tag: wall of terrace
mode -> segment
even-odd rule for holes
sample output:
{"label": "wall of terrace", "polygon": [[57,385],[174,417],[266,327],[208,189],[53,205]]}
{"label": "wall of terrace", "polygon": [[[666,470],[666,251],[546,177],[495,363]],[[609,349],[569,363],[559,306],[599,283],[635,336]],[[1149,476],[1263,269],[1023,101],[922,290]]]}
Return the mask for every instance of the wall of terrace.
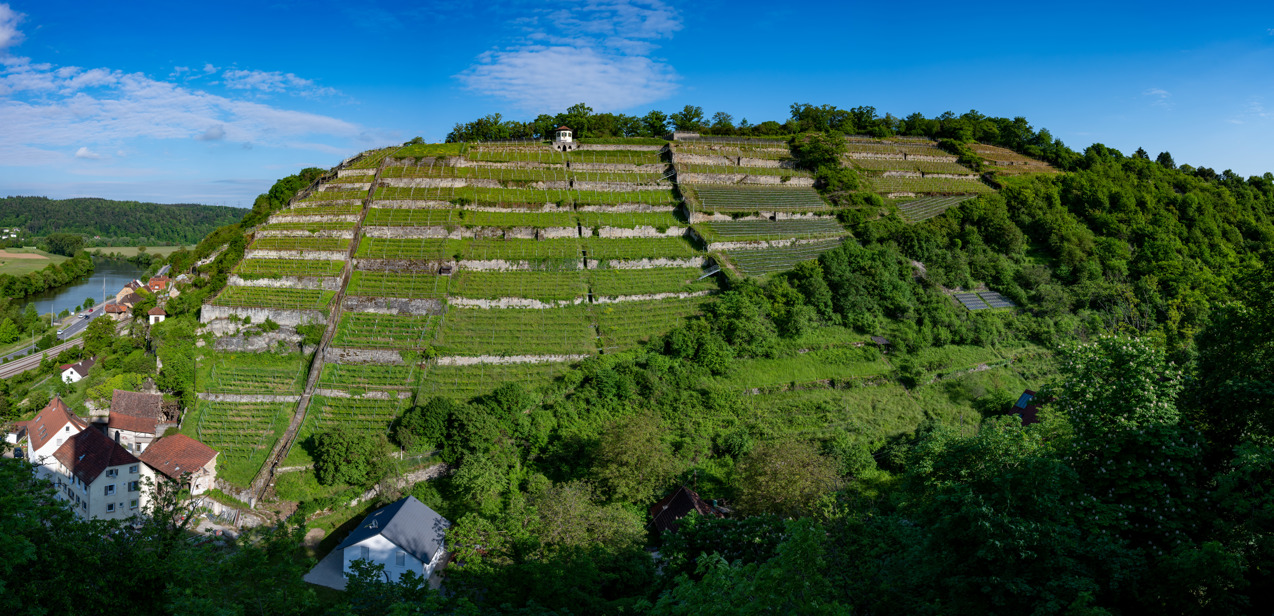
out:
{"label": "wall of terrace", "polygon": [[789,247],[804,244],[825,242],[832,239],[843,240],[849,236],[825,236],[817,238],[797,238],[774,240],[730,241],[715,242],[708,244],[708,251],[749,250],[758,250],[775,247]]}
{"label": "wall of terrace", "polygon": [[591,355],[515,355],[503,356],[482,355],[478,356],[458,356],[438,357],[435,361],[438,366],[466,366],[484,364],[552,363],[562,363],[580,361],[591,357]]}
{"label": "wall of terrace", "polygon": [[299,213],[299,210],[287,210],[269,216],[269,222],[284,223],[299,223],[344,222],[357,222],[359,217],[357,214],[349,215],[306,215]]}
{"label": "wall of terrace", "polygon": [[331,200],[316,200],[294,203],[289,207],[279,212],[281,214],[292,211],[304,213],[302,212],[308,207],[346,206],[353,205],[363,205],[362,199],[333,199]]}
{"label": "wall of terrace", "polygon": [[671,182],[663,182],[648,184],[605,182],[579,181],[573,181],[571,187],[576,190],[587,191],[612,192],[666,191],[670,190],[673,186]]}
{"label": "wall of terrace", "polygon": [[753,175],[745,173],[731,173],[727,174],[715,173],[678,173],[678,179],[680,183],[691,184],[733,184],[756,185],[776,185],[802,187],[813,187],[814,179],[810,177],[789,177],[787,181],[783,181],[784,176],[774,175]]}
{"label": "wall of terrace", "polygon": [[652,294],[629,295],[613,296],[594,296],[594,303],[602,304],[611,303],[619,303],[635,301],[661,300],[674,299],[687,299],[706,296],[714,293],[713,289],[694,292],[675,292]]}
{"label": "wall of terrace", "polygon": [[382,400],[400,399],[411,398],[412,392],[408,391],[367,391],[360,395],[353,395],[344,390],[316,388],[314,395],[332,398],[355,399]]}
{"label": "wall of terrace", "polygon": [[525,226],[501,227],[472,227],[456,225],[454,226],[400,226],[388,227],[370,226],[362,228],[364,236],[374,238],[423,239],[553,239],[579,237],[578,227],[549,227],[541,228]]}
{"label": "wall of terrace", "polygon": [[326,321],[326,317],[322,312],[315,310],[292,310],[252,307],[236,307],[205,304],[200,308],[200,322],[205,324],[217,319],[226,319],[231,317],[242,318],[249,317],[255,323],[259,323],[268,318],[281,325],[290,327],[310,323],[322,323]]}
{"label": "wall of terrace", "polygon": [[273,278],[263,278],[245,279],[233,274],[228,278],[227,285],[234,286],[281,288],[294,288],[317,289],[336,291],[340,289],[340,277],[300,276],[284,276]]}
{"label": "wall of terrace", "polygon": [[572,170],[579,171],[626,172],[633,173],[662,173],[666,167],[666,163],[644,165],[620,163],[595,163],[571,162],[568,167]]}
{"label": "wall of terrace", "polygon": [[436,315],[441,315],[445,310],[444,300],[427,298],[417,299],[382,297],[346,296],[341,304],[344,311],[385,314]]}
{"label": "wall of terrace", "polygon": [[[711,261],[706,257],[691,257],[687,258],[653,258],[630,260],[605,260],[606,267],[610,269],[622,269],[626,270],[641,269],[672,268],[686,268],[691,267],[700,268],[706,267]],[[588,259],[588,269],[599,269],[603,260]]]}
{"label": "wall of terrace", "polygon": [[618,144],[613,145],[601,144],[593,144],[579,143],[576,150],[587,151],[591,150],[596,151],[660,151],[666,146],[654,145]]}
{"label": "wall of terrace", "polygon": [[820,214],[809,212],[786,212],[782,211],[751,214],[746,216],[733,216],[729,214],[718,212],[710,212],[690,211],[690,223],[718,221],[753,220],[793,220],[819,218]]}
{"label": "wall of terrace", "polygon": [[326,230],[310,231],[299,229],[288,229],[284,230],[278,229],[261,229],[256,232],[256,237],[300,237],[321,238],[319,237],[353,239],[353,228],[341,230]]}
{"label": "wall of terrace", "polygon": [[271,403],[278,402],[295,403],[300,400],[300,395],[252,395],[230,394],[198,393],[197,398],[201,400],[220,402],[253,403]]}
{"label": "wall of terrace", "polygon": [[276,250],[250,249],[245,251],[245,258],[271,258],[317,260],[337,260],[342,261],[346,260],[347,251],[323,251],[301,250]]}
{"label": "wall of terrace", "polygon": [[388,259],[366,258],[354,258],[353,263],[354,269],[365,271],[382,272],[431,272],[436,273],[442,264],[450,264],[452,260],[443,258],[433,259]]}
{"label": "wall of terrace", "polygon": [[632,228],[602,227],[598,228],[598,237],[605,238],[657,238],[680,237],[685,234],[688,227],[672,226],[661,232],[653,226],[637,226]]}
{"label": "wall of terrace", "polygon": [[372,168],[343,168],[337,170],[337,177],[366,176],[374,176],[376,169]]}
{"label": "wall of terrace", "polygon": [[586,301],[586,297],[578,297],[572,300],[559,300],[547,302],[527,298],[511,297],[506,297],[494,299],[482,299],[451,297],[447,300],[449,305],[457,307],[485,309],[501,309],[506,308],[529,309],[549,309],[581,304]]}
{"label": "wall of terrace", "polygon": [[385,350],[338,348],[329,346],[325,349],[322,361],[341,364],[390,364],[401,365],[405,363],[399,351],[393,350]]}
{"label": "wall of terrace", "polygon": [[451,209],[457,206],[449,201],[432,199],[423,199],[421,200],[375,200],[372,205],[377,208],[394,209]]}

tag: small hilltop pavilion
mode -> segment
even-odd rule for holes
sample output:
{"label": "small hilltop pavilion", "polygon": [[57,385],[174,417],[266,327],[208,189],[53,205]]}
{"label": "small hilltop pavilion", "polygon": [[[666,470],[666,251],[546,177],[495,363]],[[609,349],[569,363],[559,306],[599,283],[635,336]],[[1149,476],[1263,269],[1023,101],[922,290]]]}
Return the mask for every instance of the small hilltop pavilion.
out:
{"label": "small hilltop pavilion", "polygon": [[555,134],[553,144],[554,148],[562,152],[574,151],[580,145],[573,138],[573,129],[563,125],[555,129]]}

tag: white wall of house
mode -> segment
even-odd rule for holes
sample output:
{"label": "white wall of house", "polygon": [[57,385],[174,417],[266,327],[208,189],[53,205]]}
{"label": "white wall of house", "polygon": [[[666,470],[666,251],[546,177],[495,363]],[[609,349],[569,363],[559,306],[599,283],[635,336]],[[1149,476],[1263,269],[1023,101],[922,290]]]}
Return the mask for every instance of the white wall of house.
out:
{"label": "white wall of house", "polygon": [[68,368],[62,372],[62,380],[68,384],[72,384],[81,380],[82,378],[78,372],[72,368]]}
{"label": "white wall of house", "polygon": [[[407,571],[413,571],[427,578],[431,571],[427,572],[425,564],[410,554],[404,551],[387,539],[380,535],[376,535],[344,549],[344,570],[347,575],[353,572],[351,565],[356,560],[365,559],[371,562],[384,565],[385,571],[392,581],[397,581],[401,575]],[[398,565],[400,553],[403,564]]]}
{"label": "white wall of house", "polygon": [[[30,461],[47,468],[58,464],[52,454],[67,440],[73,437],[82,430],[68,421],[63,427],[58,429],[56,433],[44,445],[41,449],[30,451]],[[28,429],[28,438],[30,443],[30,435],[37,433],[38,427],[31,425]]]}
{"label": "white wall of house", "polygon": [[164,315],[149,315],[149,324],[153,325],[159,322],[163,322],[167,316]]}
{"label": "white wall of house", "polygon": [[134,464],[109,467],[90,484],[85,485],[69,473],[64,466],[56,462],[55,472],[50,479],[54,482],[59,498],[69,502],[74,510],[83,519],[125,519],[141,513],[148,502],[147,493],[143,490],[144,478],[153,478],[151,470],[139,461]]}
{"label": "white wall of house", "polygon": [[115,428],[109,428],[107,436],[113,440],[117,440],[119,444],[135,456],[139,454],[155,440],[155,435],[150,433],[129,431]]}

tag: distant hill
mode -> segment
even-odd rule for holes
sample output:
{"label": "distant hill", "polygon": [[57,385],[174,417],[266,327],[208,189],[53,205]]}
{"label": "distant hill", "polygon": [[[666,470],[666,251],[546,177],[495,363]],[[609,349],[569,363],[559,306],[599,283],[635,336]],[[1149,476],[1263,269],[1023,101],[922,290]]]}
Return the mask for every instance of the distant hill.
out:
{"label": "distant hill", "polygon": [[237,222],[251,210],[224,206],[214,206],[195,204],[163,204],[90,198],[55,200],[44,197],[19,196],[0,198],[0,227],[21,227],[31,236],[42,236],[58,232],[79,233],[89,237],[124,238],[151,244],[194,244],[218,227]]}

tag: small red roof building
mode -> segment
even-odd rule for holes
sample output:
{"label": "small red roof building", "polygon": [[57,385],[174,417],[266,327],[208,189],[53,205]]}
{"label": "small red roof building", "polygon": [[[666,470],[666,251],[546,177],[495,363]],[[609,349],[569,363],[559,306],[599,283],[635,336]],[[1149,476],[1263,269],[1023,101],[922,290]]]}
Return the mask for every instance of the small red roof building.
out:
{"label": "small red roof building", "polygon": [[107,303],[104,308],[104,312],[108,314],[125,314],[128,312],[128,308],[120,304],[112,303]]}
{"label": "small red roof building", "polygon": [[649,512],[652,517],[652,524],[658,532],[670,531],[675,532],[679,529],[679,520],[692,513],[717,517],[723,517],[721,511],[713,505],[706,502],[694,491],[683,485],[671,494],[650,507]]}
{"label": "small red roof building", "polygon": [[161,291],[168,287],[170,280],[167,276],[156,276],[149,279],[147,283],[147,287],[150,291],[155,292]]}
{"label": "small red roof building", "polygon": [[149,315],[154,315],[167,316],[167,313],[160,307],[156,306],[151,309],[146,313]]}
{"label": "small red roof building", "polygon": [[163,411],[163,396],[159,394],[149,394],[115,389],[113,393],[107,428],[149,434],[155,434],[159,423],[163,422],[165,418]]}
{"label": "small red roof building", "polygon": [[161,439],[153,443],[141,454],[140,459],[145,463],[169,478],[178,479],[185,473],[195,473],[204,467],[217,456],[218,452],[199,441],[182,434],[175,434]]}

